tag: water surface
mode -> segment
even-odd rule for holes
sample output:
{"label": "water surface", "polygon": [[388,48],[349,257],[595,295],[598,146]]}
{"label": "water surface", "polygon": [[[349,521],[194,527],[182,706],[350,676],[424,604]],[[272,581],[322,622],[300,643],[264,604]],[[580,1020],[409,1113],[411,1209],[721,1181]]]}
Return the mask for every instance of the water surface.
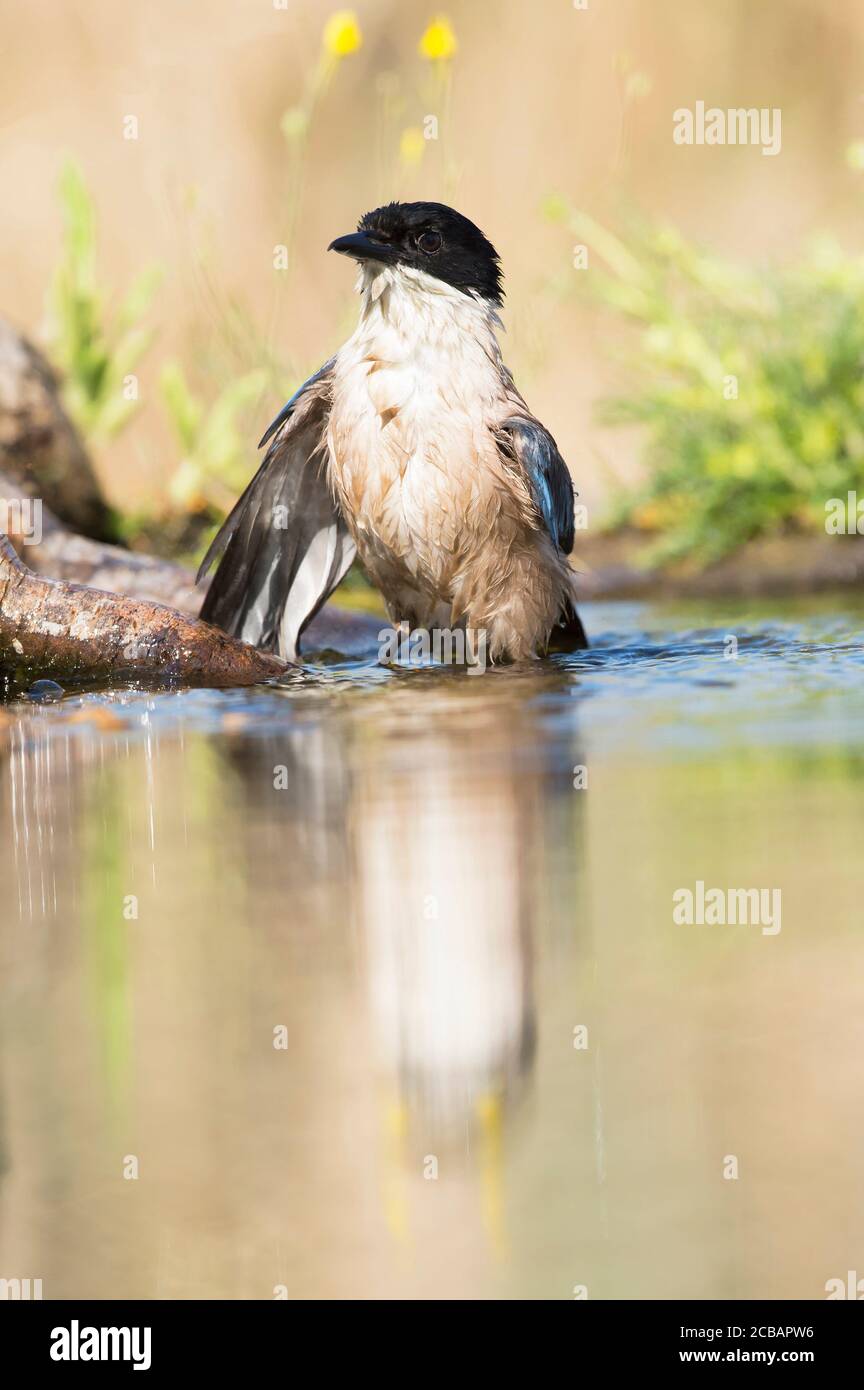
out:
{"label": "water surface", "polygon": [[[594,648],[523,671],[382,670],[371,648],[305,671],[282,687],[239,692],[89,693],[48,705],[14,702],[0,731],[0,1006],[0,1277],[42,1278],[44,1297],[423,1298],[641,1298],[815,1298],[864,1258],[862,843],[864,608],[844,600],[765,606],[598,604],[585,613]],[[676,925],[672,894],[699,881],[710,887],[781,890],[782,927]]]}

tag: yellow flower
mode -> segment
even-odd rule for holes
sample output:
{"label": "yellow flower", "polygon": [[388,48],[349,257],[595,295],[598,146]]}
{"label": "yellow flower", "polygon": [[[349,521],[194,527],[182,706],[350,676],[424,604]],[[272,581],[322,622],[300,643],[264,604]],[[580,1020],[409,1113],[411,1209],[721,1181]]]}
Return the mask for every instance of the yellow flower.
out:
{"label": "yellow flower", "polygon": [[356,12],[349,10],[338,10],[328,19],[323,32],[323,46],[332,57],[340,58],[350,55],[361,46],[363,38]]}
{"label": "yellow flower", "polygon": [[408,166],[414,166],[419,165],[425,152],[425,140],[422,129],[418,127],[410,127],[403,130],[400,141],[400,157],[403,163]]}
{"label": "yellow flower", "polygon": [[438,15],[430,22],[421,38],[419,45],[419,51],[421,55],[431,61],[445,61],[451,58],[457,50],[458,44],[449,19],[443,15]]}

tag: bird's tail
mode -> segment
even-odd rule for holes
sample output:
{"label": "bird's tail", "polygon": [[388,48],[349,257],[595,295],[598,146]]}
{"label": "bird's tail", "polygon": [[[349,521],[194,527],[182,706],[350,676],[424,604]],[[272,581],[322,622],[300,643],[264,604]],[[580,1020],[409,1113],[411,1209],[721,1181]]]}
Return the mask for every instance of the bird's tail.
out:
{"label": "bird's tail", "polygon": [[576,608],[574,600],[568,596],[558,620],[552,630],[547,647],[547,653],[568,652],[588,648],[589,644],[583,625]]}

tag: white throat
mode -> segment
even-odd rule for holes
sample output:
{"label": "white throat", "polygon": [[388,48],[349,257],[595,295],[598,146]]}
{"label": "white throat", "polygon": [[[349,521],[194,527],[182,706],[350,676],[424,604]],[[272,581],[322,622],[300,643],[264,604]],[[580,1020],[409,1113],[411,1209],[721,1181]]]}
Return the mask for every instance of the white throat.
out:
{"label": "white throat", "polygon": [[491,302],[471,293],[466,293],[418,269],[402,266],[392,266],[367,261],[361,266],[356,288],[362,297],[360,320],[354,337],[377,345],[382,338],[393,348],[399,339],[403,349],[418,346],[452,349],[458,358],[460,351],[459,339],[463,336],[479,345],[496,360],[501,361],[496,332],[504,328],[495,306]]}

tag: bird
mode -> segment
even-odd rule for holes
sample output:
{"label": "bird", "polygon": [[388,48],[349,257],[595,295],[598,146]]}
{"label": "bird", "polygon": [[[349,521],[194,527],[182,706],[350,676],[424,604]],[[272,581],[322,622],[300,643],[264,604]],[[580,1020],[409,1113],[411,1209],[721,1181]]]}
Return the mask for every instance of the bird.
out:
{"label": "bird", "polygon": [[355,232],[335,239],[327,249],[356,261],[361,304],[357,328],[339,350],[295,392],[269,426],[258,447],[268,447],[260,468],[216,535],[199,569],[199,582],[218,561],[200,616],[253,645],[295,662],[305,629],[357,558],[370,581],[380,591],[393,624],[430,632],[457,629],[482,633],[490,662],[526,662],[554,650],[588,646],[576,606],[575,573],[568,560],[574,541],[574,489],[571,475],[549,430],[532,414],[504,363],[498,339],[504,290],[500,256],[482,231],[464,215],[438,202],[390,202],[363,215]]}

